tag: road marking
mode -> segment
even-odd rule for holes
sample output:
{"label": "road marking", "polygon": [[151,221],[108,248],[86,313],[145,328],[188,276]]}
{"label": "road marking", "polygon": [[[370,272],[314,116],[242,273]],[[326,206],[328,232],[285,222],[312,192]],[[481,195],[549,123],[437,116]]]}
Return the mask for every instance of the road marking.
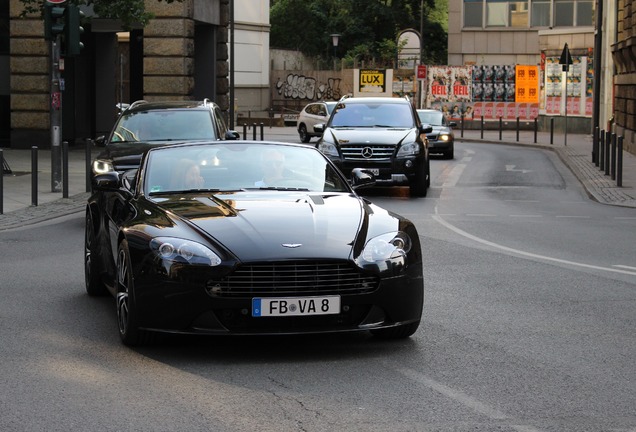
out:
{"label": "road marking", "polygon": [[498,215],[494,214],[477,214],[467,213],[466,216],[484,217],[495,217]]}
{"label": "road marking", "polygon": [[569,215],[557,215],[556,218],[571,218],[586,219],[590,219],[590,217],[588,216]]}
{"label": "road marking", "polygon": [[525,215],[521,215],[511,214],[513,215],[509,215],[509,217],[513,217],[528,218],[541,218],[545,216],[541,215],[531,215],[533,214]]}
{"label": "road marking", "polygon": [[466,167],[466,164],[460,164],[455,165],[442,185],[443,189],[444,188],[454,187],[457,183],[463,172]]}
{"label": "road marking", "polygon": [[636,271],[636,267],[629,266],[623,265],[613,265],[613,267],[621,268],[631,270]]}
{"label": "road marking", "polygon": [[482,244],[505,251],[532,258],[585,268],[589,269],[605,271],[636,276],[636,271],[627,271],[619,269],[598,266],[575,262],[546,256],[523,251],[505,246],[477,237],[454,226],[440,217],[437,213],[437,207],[435,207],[435,214],[431,216],[433,219],[450,230],[462,236]]}
{"label": "road marking", "polygon": [[532,170],[518,169],[516,169],[516,165],[506,165],[506,171],[511,172],[519,172],[523,173],[523,174],[532,172]]}
{"label": "road marking", "polygon": [[[457,402],[474,411],[491,419],[510,421],[515,419],[479,400],[459,390],[450,387],[432,379],[421,373],[409,368],[397,368],[397,372],[410,379]],[[539,430],[527,425],[509,425],[514,429],[520,432],[539,432]]]}

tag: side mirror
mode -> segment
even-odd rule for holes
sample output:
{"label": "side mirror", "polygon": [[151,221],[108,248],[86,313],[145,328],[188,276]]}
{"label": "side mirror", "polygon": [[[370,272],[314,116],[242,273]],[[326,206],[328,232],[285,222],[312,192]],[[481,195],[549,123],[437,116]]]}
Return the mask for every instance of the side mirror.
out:
{"label": "side mirror", "polygon": [[325,124],[321,123],[314,125],[313,130],[314,128],[314,132],[322,134],[324,132],[325,128]]}
{"label": "side mirror", "polygon": [[424,134],[431,133],[433,130],[432,126],[428,124],[424,125],[423,124],[420,128],[420,134]]}
{"label": "side mirror", "polygon": [[94,190],[107,191],[114,191],[119,189],[120,181],[118,172],[113,171],[111,172],[107,172],[102,174],[98,174],[94,176],[92,180]]}
{"label": "side mirror", "polygon": [[104,147],[106,138],[103,134],[102,136],[97,137],[94,141],[95,145],[99,147]]}
{"label": "side mirror", "polygon": [[233,130],[227,130],[225,134],[225,139],[228,140],[236,140],[240,139],[240,135],[237,131]]}
{"label": "side mirror", "polygon": [[351,173],[351,185],[354,189],[358,189],[375,185],[376,181],[375,177],[369,170],[362,168],[354,168]]}

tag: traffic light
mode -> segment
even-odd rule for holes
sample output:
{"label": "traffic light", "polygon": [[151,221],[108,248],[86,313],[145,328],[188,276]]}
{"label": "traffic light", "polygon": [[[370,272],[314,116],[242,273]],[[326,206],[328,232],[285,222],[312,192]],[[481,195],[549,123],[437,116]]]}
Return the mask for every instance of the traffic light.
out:
{"label": "traffic light", "polygon": [[45,39],[51,41],[55,40],[57,36],[65,30],[65,26],[64,17],[66,8],[61,6],[56,6],[51,3],[46,3],[44,6],[44,27]]}
{"label": "traffic light", "polygon": [[81,34],[85,31],[81,25],[81,18],[85,15],[76,4],[69,4],[66,8],[64,29],[65,41],[65,55],[70,57],[79,55],[84,46],[80,40]]}

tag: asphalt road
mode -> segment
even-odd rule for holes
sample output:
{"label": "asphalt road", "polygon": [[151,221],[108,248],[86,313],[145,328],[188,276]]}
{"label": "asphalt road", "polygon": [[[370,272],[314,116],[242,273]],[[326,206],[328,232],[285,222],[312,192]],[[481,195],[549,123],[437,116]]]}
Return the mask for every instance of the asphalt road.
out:
{"label": "asphalt road", "polygon": [[378,188],[364,192],[370,200],[411,218],[418,227],[424,248],[426,297],[422,326],[410,340],[388,343],[364,335],[264,338],[171,338],[163,345],[132,350],[119,344],[113,298],[94,299],[85,295],[82,264],[83,214],[77,214],[22,229],[0,231],[0,413],[1,431],[332,431],[636,431],[636,313],[636,214],[633,209],[599,205],[589,200],[579,184],[551,152],[528,148],[459,144],[454,161],[432,160],[433,179],[428,198],[411,199],[406,188]]}

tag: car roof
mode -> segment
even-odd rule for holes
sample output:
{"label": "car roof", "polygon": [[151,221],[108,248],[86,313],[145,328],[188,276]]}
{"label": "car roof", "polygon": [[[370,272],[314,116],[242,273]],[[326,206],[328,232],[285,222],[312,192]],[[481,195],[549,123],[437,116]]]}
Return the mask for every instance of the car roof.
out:
{"label": "car roof", "polygon": [[393,97],[351,97],[345,98],[340,100],[340,102],[345,104],[358,103],[382,103],[393,104],[391,103],[400,104],[410,104],[409,100],[405,98]]}
{"label": "car roof", "polygon": [[186,101],[182,100],[168,101],[158,101],[154,102],[138,101],[133,103],[130,107],[125,110],[126,113],[132,113],[142,111],[158,110],[177,109],[208,109],[216,104],[206,99],[203,101]]}

